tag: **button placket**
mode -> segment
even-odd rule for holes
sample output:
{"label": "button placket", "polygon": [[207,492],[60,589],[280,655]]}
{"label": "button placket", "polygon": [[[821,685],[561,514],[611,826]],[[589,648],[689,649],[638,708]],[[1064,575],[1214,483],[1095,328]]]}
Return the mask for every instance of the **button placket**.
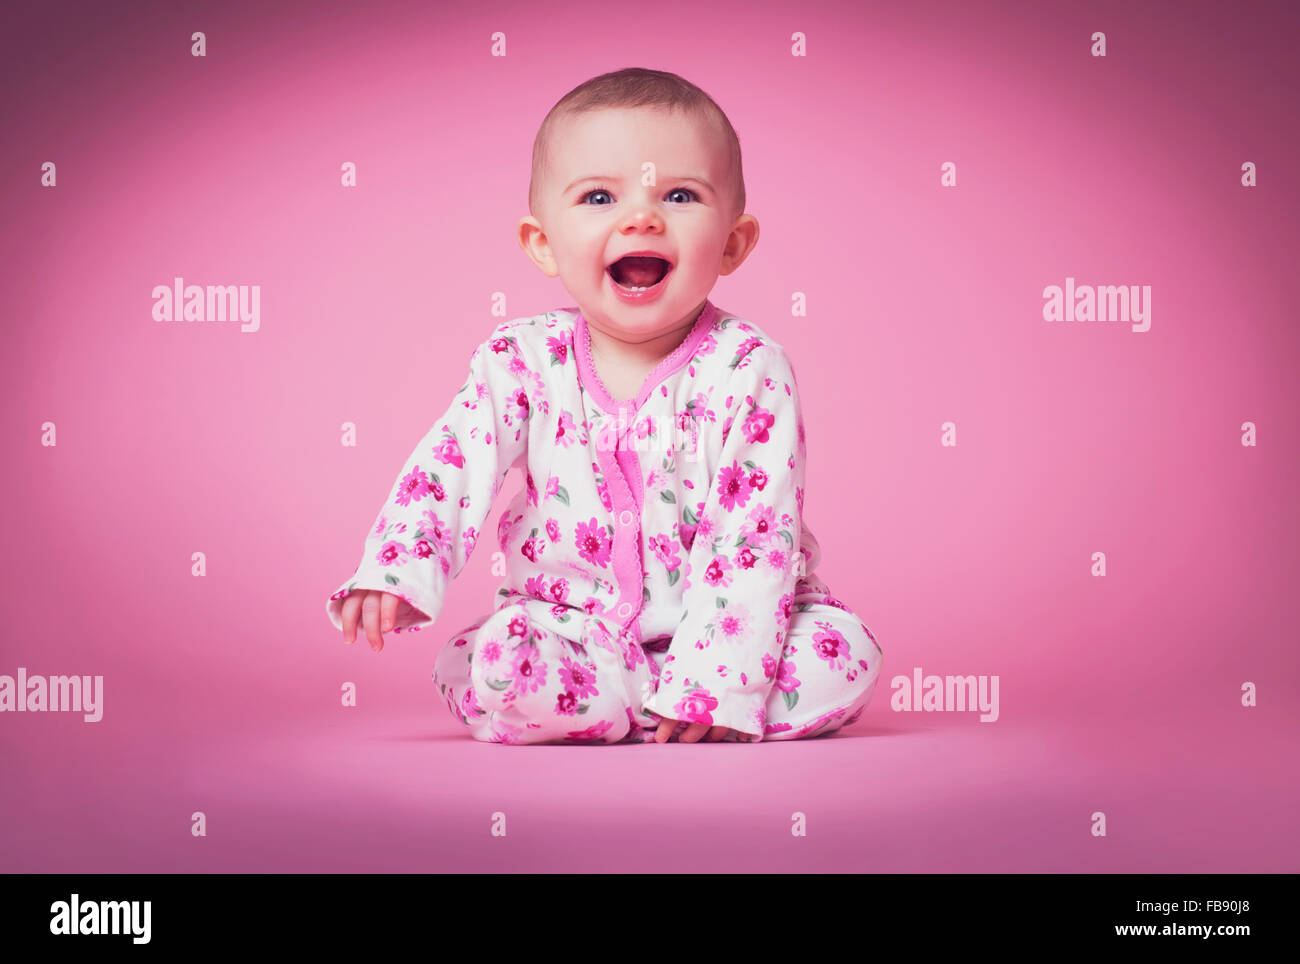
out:
{"label": "button placket", "polygon": [[[620,527],[619,533],[624,541],[633,543],[633,551],[638,558],[640,553],[638,520],[636,514],[625,508],[619,513],[618,520]],[[617,432],[615,448],[615,464],[619,466],[620,475],[624,473],[618,456],[620,452],[624,451],[630,429]],[[631,602],[621,602],[616,610],[620,618],[626,620],[632,615],[636,607]],[[625,410],[620,409],[620,426],[627,426]],[[631,485],[623,475],[627,490],[631,493]],[[620,585],[621,591],[628,592],[628,587]],[[642,590],[639,585],[637,589],[639,594]]]}

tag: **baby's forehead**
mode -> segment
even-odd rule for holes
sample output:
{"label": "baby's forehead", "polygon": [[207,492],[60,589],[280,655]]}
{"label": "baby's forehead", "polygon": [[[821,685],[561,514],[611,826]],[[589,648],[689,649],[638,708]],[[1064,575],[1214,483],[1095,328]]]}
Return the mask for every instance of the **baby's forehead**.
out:
{"label": "baby's forehead", "polygon": [[[639,133],[650,140],[673,137],[685,132],[697,135],[699,140],[711,146],[720,145],[725,142],[725,133],[718,121],[696,111],[688,111],[683,109],[647,106],[608,106],[565,115],[557,119],[556,127],[563,125],[584,125],[598,126],[613,121],[635,125]],[[597,138],[596,146],[602,147],[619,145]],[[554,137],[555,129],[552,129],[552,143],[564,143]]]}
{"label": "baby's forehead", "polygon": [[[622,161],[639,171],[646,162],[683,164],[692,168],[717,168],[724,166],[728,150],[727,140],[720,129],[703,118],[677,111],[669,116],[662,116],[662,123],[640,124],[633,115],[645,108],[601,109],[612,115],[617,110],[619,126],[631,120],[635,125],[635,131],[601,130],[610,118],[587,116],[587,127],[553,131],[548,144],[548,154],[553,164],[559,160],[559,167],[587,167],[594,163],[614,164]],[[582,123],[582,118],[573,118],[570,123]]]}

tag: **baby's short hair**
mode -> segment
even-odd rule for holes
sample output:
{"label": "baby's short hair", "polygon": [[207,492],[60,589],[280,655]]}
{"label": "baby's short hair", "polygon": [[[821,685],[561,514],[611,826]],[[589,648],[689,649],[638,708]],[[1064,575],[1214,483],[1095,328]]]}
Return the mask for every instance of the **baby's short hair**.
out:
{"label": "baby's short hair", "polygon": [[739,139],[726,115],[714,100],[700,88],[674,73],[633,67],[598,75],[584,82],[567,93],[553,106],[544,119],[534,140],[529,191],[529,210],[535,215],[538,209],[538,198],[550,135],[557,121],[563,117],[601,109],[647,107],[680,110],[715,124],[721,137],[726,141],[731,161],[728,173],[735,201],[734,217],[744,212],[746,200]]}

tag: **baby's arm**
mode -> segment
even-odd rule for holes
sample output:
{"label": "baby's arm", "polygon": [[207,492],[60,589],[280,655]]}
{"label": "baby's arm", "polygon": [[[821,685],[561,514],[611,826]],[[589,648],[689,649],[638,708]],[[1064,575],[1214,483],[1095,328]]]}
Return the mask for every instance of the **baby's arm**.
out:
{"label": "baby's arm", "polygon": [[[690,743],[709,732],[708,740],[718,740],[727,728],[761,741],[766,701],[775,681],[792,608],[795,585],[802,570],[801,519],[806,454],[801,410],[793,370],[781,347],[761,341],[737,367],[721,456],[700,516],[710,524],[699,529],[688,553],[689,573],[683,596],[684,614],[667,651],[657,690],[643,707],[663,719],[655,738],[667,738],[678,720],[690,724],[681,739]],[[686,528],[701,521],[688,506],[682,524]]]}
{"label": "baby's arm", "polygon": [[510,467],[527,454],[531,407],[520,374],[527,371],[507,322],[476,348],[470,360],[469,377],[448,408],[410,454],[365,541],[362,559],[355,572],[327,601],[327,614],[334,626],[355,638],[356,612],[360,612],[369,637],[372,619],[401,631],[432,625],[441,613],[448,584],[463,569],[475,545],[495,497]]}

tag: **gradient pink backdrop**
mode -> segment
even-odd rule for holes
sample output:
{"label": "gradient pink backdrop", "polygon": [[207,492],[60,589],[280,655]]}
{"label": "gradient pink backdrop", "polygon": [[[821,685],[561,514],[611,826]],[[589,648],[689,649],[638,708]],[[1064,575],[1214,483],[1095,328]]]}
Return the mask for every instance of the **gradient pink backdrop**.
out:
{"label": "gradient pink backdrop", "polygon": [[[171,3],[5,5],[0,67],[5,83],[2,153],[7,549],[0,673],[103,674],[104,720],[59,713],[0,714],[0,868],[16,871],[580,870],[667,871],[1297,871],[1297,407],[1295,9],[1291,4],[715,3],[491,5]],[[491,328],[490,297],[504,291],[512,318],[573,304],[517,247],[533,135],[549,106],[582,79],[627,65],[675,70],[713,94],[738,129],[760,242],[747,263],[713,290],[714,303],[756,323],[787,347],[800,377],[809,448],[806,521],[824,545],[823,578],[866,619],[886,653],[882,683],[862,721],[827,739],[789,743],[516,748],[472,742],[429,680],[437,646],[492,605],[489,551],[474,555],[436,627],[372,651],[344,645],[323,614],[406,456],[464,379],[470,351]],[[153,322],[151,289],[178,276],[193,284],[261,284],[262,327]],[[1080,283],[1152,285],[1152,329],[1042,321],[1043,287]],[[926,672],[1000,676],[1000,717],[891,711],[889,678]],[[357,682],[359,707],[339,707],[341,681]],[[792,292],[808,294],[809,318],[789,317]],[[339,187],[342,162],[358,164],[358,187]],[[1092,31],[1106,31],[1108,57],[1089,56]],[[190,813],[207,813],[208,837],[190,836]],[[1245,160],[1259,165],[1259,187],[1239,185]],[[957,164],[958,187],[939,187],[942,162]],[[192,31],[207,33],[207,58],[189,55]],[[360,426],[356,449],[339,445],[344,421]],[[488,833],[495,810],[508,814],[508,838]],[[39,186],[44,161],[58,164],[57,188]],[[808,837],[790,836],[794,810],[808,814]],[[492,32],[506,33],[508,57],[489,56]],[[1239,444],[1244,420],[1258,424],[1258,447]],[[1258,708],[1239,705],[1245,680],[1258,685]],[[807,33],[808,57],[789,55],[793,32]],[[57,448],[39,444],[44,421],[57,423]],[[190,576],[192,552],[207,554],[207,577]],[[1090,576],[1092,552],[1106,552],[1108,575]],[[958,424],[957,448],[938,444],[948,420]],[[1107,837],[1089,834],[1095,810],[1107,813]],[[514,472],[484,532],[520,483]]]}

